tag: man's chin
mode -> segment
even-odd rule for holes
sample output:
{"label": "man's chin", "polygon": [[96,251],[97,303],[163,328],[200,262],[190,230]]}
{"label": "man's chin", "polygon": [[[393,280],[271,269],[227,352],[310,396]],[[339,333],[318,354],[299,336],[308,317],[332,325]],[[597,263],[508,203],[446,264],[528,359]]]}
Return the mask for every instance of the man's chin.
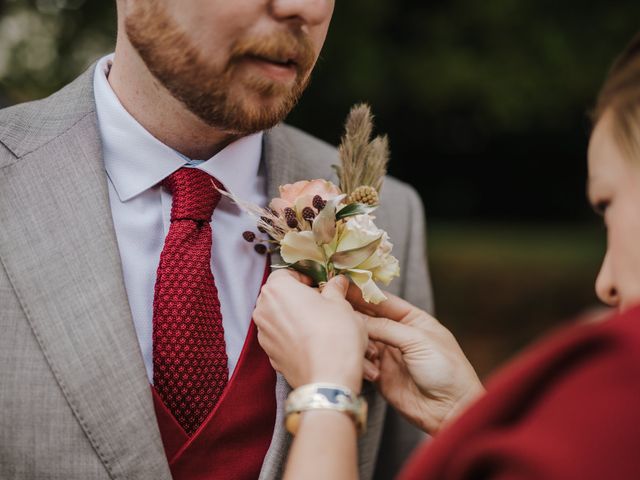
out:
{"label": "man's chin", "polygon": [[224,112],[216,112],[214,115],[209,112],[193,112],[203,121],[211,127],[229,134],[240,136],[248,135],[254,133],[272,128],[283,120],[289,112],[291,108],[285,108],[282,103],[270,101],[263,101],[259,102],[244,102],[241,104],[227,105]]}
{"label": "man's chin", "polygon": [[282,122],[297,103],[297,98],[290,93],[284,94],[267,94],[253,90],[249,90],[242,93],[238,92],[234,95],[227,97],[225,104],[221,110],[217,108],[201,112],[194,112],[208,125],[235,135],[246,135],[269,129]]}

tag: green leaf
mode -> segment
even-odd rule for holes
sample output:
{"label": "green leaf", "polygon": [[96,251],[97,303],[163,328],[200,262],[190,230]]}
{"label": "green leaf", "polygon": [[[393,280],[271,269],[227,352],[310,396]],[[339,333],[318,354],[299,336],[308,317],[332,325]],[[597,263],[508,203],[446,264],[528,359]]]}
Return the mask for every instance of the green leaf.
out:
{"label": "green leaf", "polygon": [[314,286],[317,286],[323,283],[328,281],[326,268],[322,264],[312,261],[300,261],[293,264],[290,264],[289,267],[311,278],[314,282]]}
{"label": "green leaf", "polygon": [[330,262],[332,262],[337,269],[353,269],[361,264],[375,253],[382,240],[382,235],[379,238],[362,247],[343,251],[337,252],[330,258]]}
{"label": "green leaf", "polygon": [[371,213],[378,207],[376,206],[371,206],[361,203],[352,203],[339,210],[336,214],[336,220],[338,220],[352,216]]}

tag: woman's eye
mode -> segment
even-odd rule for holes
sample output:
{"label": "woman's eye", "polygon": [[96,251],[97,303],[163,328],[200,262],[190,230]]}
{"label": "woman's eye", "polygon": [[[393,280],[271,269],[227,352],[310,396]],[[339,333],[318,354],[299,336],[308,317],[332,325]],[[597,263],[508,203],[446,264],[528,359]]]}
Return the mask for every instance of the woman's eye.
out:
{"label": "woman's eye", "polygon": [[609,207],[610,203],[608,200],[600,200],[594,204],[594,209],[597,214],[601,216],[604,216],[608,207]]}

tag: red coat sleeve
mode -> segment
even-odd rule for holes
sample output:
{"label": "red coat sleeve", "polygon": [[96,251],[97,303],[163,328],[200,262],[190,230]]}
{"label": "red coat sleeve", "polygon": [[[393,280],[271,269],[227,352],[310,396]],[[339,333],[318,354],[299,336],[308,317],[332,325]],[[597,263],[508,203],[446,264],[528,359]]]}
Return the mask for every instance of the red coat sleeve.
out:
{"label": "red coat sleeve", "polygon": [[492,380],[487,387],[487,394],[429,444],[419,450],[401,475],[402,480],[425,479],[443,480],[482,479],[505,480],[609,480],[640,479],[640,307],[598,325],[581,325],[562,332],[528,352]]}

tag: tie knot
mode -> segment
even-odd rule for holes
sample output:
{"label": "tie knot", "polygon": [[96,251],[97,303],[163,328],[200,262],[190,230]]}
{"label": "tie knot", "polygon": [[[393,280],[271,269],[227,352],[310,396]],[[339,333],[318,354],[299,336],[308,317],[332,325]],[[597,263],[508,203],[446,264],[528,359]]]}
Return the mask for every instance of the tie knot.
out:
{"label": "tie knot", "polygon": [[200,169],[192,168],[180,168],[164,180],[163,184],[173,195],[171,215],[171,221],[180,220],[209,221],[221,197],[220,193],[215,187],[224,188],[217,180]]}

